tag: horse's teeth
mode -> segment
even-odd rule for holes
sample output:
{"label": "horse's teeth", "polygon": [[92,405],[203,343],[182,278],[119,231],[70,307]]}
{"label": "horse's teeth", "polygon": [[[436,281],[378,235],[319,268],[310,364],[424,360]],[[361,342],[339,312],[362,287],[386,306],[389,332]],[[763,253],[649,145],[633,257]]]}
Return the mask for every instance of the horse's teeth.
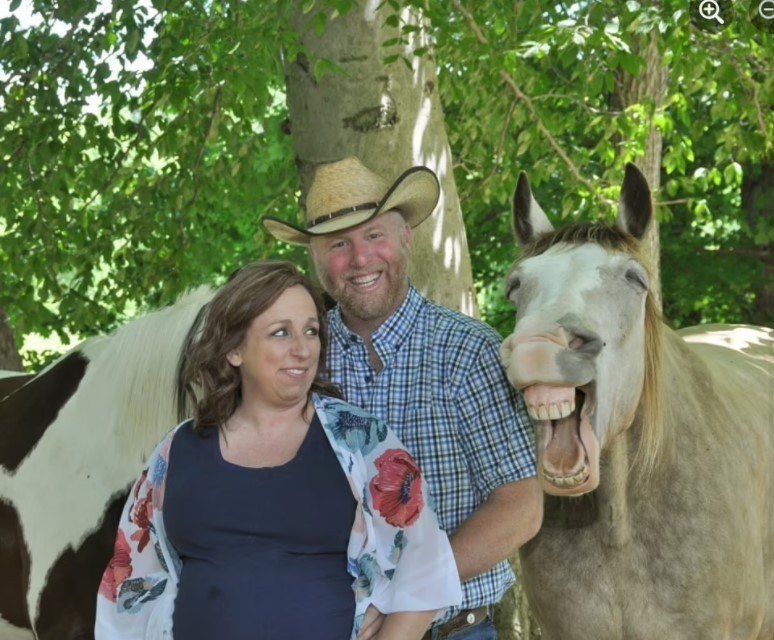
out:
{"label": "horse's teeth", "polygon": [[559,407],[555,404],[551,404],[549,407],[549,413],[550,419],[555,420],[559,420],[562,416]]}
{"label": "horse's teeth", "polygon": [[558,487],[576,487],[582,485],[587,479],[589,475],[589,469],[588,464],[584,464],[580,471],[573,475],[566,476],[553,474],[544,469],[543,474],[550,483]]}
{"label": "horse's teeth", "polygon": [[549,420],[550,418],[548,410],[547,411],[546,406],[541,404],[538,409],[538,415],[540,420]]}
{"label": "horse's teeth", "polygon": [[571,414],[574,409],[574,402],[567,401],[563,401],[562,404],[562,416],[567,416]]}

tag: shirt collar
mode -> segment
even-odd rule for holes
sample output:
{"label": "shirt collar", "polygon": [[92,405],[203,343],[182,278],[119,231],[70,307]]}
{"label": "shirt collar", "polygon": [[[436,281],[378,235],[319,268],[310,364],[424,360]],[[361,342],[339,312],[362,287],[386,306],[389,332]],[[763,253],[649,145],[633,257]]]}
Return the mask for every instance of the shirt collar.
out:
{"label": "shirt collar", "polygon": [[[372,342],[380,356],[396,351],[405,340],[415,329],[415,322],[425,301],[423,297],[410,281],[407,295],[400,307],[382,324],[372,336]],[[345,323],[342,317],[340,306],[336,305],[329,313],[329,324],[332,340],[337,340],[343,344],[351,342],[362,342],[362,338],[353,332]]]}

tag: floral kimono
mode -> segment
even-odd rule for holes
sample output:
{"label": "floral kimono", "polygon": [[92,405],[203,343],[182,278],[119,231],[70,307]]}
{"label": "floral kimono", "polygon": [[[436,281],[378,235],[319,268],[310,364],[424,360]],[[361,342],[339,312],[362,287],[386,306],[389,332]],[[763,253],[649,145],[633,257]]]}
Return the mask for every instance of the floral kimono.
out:
{"label": "floral kimono", "polygon": [[[356,407],[340,400],[313,395],[315,410],[357,501],[356,514],[347,549],[348,571],[353,577],[355,616],[351,638],[356,637],[368,606],[372,604],[383,613],[441,609],[461,603],[462,593],[457,570],[446,533],[440,528],[419,469],[411,456],[384,422]],[[163,515],[164,489],[174,428],[154,450],[145,469],[133,487],[120,519],[114,553],[103,575],[97,598],[96,640],[141,639],[172,639],[172,616],[182,562],[165,535]]]}

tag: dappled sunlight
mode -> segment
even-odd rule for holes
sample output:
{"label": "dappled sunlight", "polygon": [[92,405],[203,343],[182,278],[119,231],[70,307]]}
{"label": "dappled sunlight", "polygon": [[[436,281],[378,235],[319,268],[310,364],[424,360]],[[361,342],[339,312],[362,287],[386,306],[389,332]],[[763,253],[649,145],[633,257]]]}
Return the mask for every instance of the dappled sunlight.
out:
{"label": "dappled sunlight", "polygon": [[686,342],[694,344],[705,344],[719,346],[742,352],[766,357],[774,362],[774,336],[771,331],[751,326],[741,325],[729,328],[717,329],[698,326],[680,333]]}
{"label": "dappled sunlight", "polygon": [[365,20],[370,23],[376,19],[376,15],[377,9],[382,3],[378,0],[368,0],[362,4],[363,10],[363,15]]}
{"label": "dappled sunlight", "polygon": [[452,268],[452,261],[455,265],[459,264],[460,247],[459,238],[446,237],[444,252],[444,266],[447,268]]}

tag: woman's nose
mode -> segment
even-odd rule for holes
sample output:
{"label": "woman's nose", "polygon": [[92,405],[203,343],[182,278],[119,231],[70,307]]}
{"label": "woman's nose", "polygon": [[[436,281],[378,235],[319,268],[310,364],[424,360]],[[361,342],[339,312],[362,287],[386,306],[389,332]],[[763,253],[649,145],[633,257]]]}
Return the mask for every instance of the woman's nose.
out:
{"label": "woman's nose", "polygon": [[291,347],[291,352],[295,355],[302,357],[306,357],[310,352],[310,347],[306,338],[303,334],[294,338]]}

